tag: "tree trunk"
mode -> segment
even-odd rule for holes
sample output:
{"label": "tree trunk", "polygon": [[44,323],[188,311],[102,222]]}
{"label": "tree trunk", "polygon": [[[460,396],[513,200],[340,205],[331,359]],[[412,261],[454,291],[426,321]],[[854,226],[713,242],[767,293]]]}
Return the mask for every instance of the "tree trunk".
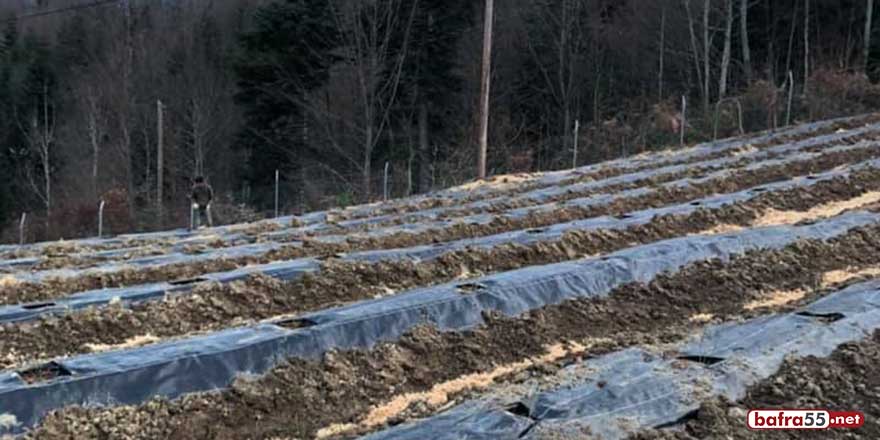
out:
{"label": "tree trunk", "polygon": [[368,123],[366,129],[365,144],[362,175],[363,201],[368,203],[371,199],[372,192],[371,189],[371,165],[373,145],[373,128],[372,123]]}
{"label": "tree trunk", "polygon": [[47,239],[50,239],[51,228],[52,210],[51,181],[50,159],[49,154],[48,147],[44,147],[46,150],[42,163],[44,171],[44,182],[46,218],[45,222]]}
{"label": "tree trunk", "polygon": [[430,190],[430,178],[431,158],[429,142],[428,107],[426,103],[423,99],[419,106],[418,125],[418,137],[419,141],[417,157],[417,161],[418,165],[417,170],[418,175],[417,192],[422,193],[426,192]]}
{"label": "tree trunk", "polygon": [[772,2],[768,2],[765,7],[765,11],[767,12],[768,21],[770,24],[769,32],[768,55],[767,81],[771,84],[775,84],[777,76],[776,73],[778,69],[777,49],[775,41],[776,39],[777,29],[775,20],[773,20],[773,13]]}
{"label": "tree trunk", "polygon": [[129,215],[131,220],[134,221],[135,217],[135,190],[133,158],[131,152],[131,134],[128,128],[127,119],[123,122],[122,139],[123,144],[122,149],[124,158],[126,165],[125,169],[126,173],[126,186],[128,206]]}
{"label": "tree trunk", "polygon": [[42,164],[44,173],[46,220],[46,229],[47,239],[50,239],[51,228],[52,210],[51,175],[51,165],[50,148],[52,141],[52,129],[50,128],[49,113],[49,102],[48,85],[44,81],[43,92],[43,121],[42,148],[43,152],[42,157]]}
{"label": "tree trunk", "polygon": [[[752,70],[748,31],[748,0],[740,0],[740,17],[742,54],[745,74],[747,83],[751,84],[752,78]],[[770,40],[772,45],[773,38],[772,34]],[[775,63],[775,61],[771,58],[770,63]]]}
{"label": "tree trunk", "polygon": [[804,93],[806,94],[808,87],[810,68],[810,62],[809,29],[810,7],[810,0],[805,0],[804,25],[804,86]]}
{"label": "tree trunk", "polygon": [[731,43],[733,19],[733,0],[726,0],[727,6],[726,14],[727,13],[725,32],[725,36],[721,68],[719,84],[719,99],[723,99],[726,95],[727,89],[728,73],[731,55]]}
{"label": "tree trunk", "polygon": [[569,44],[568,40],[569,24],[569,10],[567,1],[561,1],[561,22],[559,26],[558,59],[559,66],[557,72],[558,81],[559,97],[562,107],[562,111],[563,117],[561,123],[560,132],[564,151],[569,148],[568,132],[569,128],[570,108],[569,89],[566,80],[566,74],[569,66],[566,64],[572,62],[566,55],[566,50]]}
{"label": "tree trunk", "polygon": [[711,99],[710,94],[711,68],[710,60],[711,54],[711,46],[709,34],[710,32],[709,26],[710,22],[710,18],[711,0],[705,0],[704,3],[703,28],[704,60],[704,82],[703,111],[708,111],[709,107],[709,103]]}
{"label": "tree trunk", "polygon": [[693,53],[693,57],[697,79],[698,87],[703,94],[704,92],[702,74],[702,69],[700,61],[700,52],[697,44],[697,40],[692,13],[690,7],[690,0],[682,0],[685,8],[688,21],[689,30],[691,41],[691,45]]}
{"label": "tree trunk", "polygon": [[91,186],[93,199],[97,200],[99,194],[98,183],[100,148],[100,137],[98,125],[97,106],[90,99],[88,112],[89,138],[92,149]]}
{"label": "tree trunk", "polygon": [[874,0],[867,0],[867,4],[865,24],[863,58],[864,66],[863,68],[866,75],[868,71],[868,65],[870,57],[870,51],[872,32],[873,1]]}
{"label": "tree trunk", "polygon": [[[296,167],[294,171],[293,184],[296,189],[295,202],[294,200],[297,215],[303,215],[306,211],[306,170],[307,164],[303,154],[299,154],[294,163]],[[303,127],[301,134],[302,145],[299,151],[305,151],[310,142],[309,121],[307,116],[303,113],[302,118]]]}
{"label": "tree trunk", "polygon": [[659,57],[658,87],[658,98],[661,102],[663,98],[663,77],[664,73],[665,51],[665,39],[666,17],[666,8],[664,4],[661,11],[661,25],[660,34]]}
{"label": "tree trunk", "polygon": [[99,195],[98,185],[99,163],[99,153],[100,155],[99,146],[97,143],[93,143],[92,148],[93,146],[92,176],[91,181],[92,185],[93,198],[97,199]]}
{"label": "tree trunk", "polygon": [[796,32],[796,27],[798,12],[798,4],[800,3],[795,3],[792,11],[792,15],[791,26],[788,45],[786,60],[785,73],[793,70],[792,66],[792,62],[794,51],[794,43]]}
{"label": "tree trunk", "polygon": [[298,215],[302,215],[307,212],[306,195],[306,164],[304,160],[301,159],[296,161],[298,181],[296,182],[297,194],[297,201]]}
{"label": "tree trunk", "polygon": [[121,115],[122,122],[123,150],[126,163],[126,169],[127,191],[129,218],[134,222],[135,216],[135,193],[134,172],[132,152],[132,141],[129,123],[131,122],[132,104],[132,79],[134,59],[133,12],[132,0],[125,0],[124,19],[126,33],[125,37],[126,57],[123,68],[123,111]]}
{"label": "tree trunk", "polygon": [[157,183],[157,198],[156,202],[157,212],[157,222],[160,229],[163,225],[163,216],[164,218],[163,207],[164,197],[163,193],[164,189],[164,124],[163,105],[161,100],[157,100]]}

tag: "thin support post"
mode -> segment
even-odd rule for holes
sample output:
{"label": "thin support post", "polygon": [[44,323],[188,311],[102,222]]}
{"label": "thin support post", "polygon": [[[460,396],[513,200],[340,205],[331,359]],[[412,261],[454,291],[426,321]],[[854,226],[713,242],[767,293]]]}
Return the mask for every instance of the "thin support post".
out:
{"label": "thin support post", "polygon": [[195,230],[196,228],[196,211],[195,204],[191,202],[190,205],[190,230]]}
{"label": "thin support post", "polygon": [[279,217],[279,205],[280,183],[280,171],[276,168],[275,175],[275,183],[274,206],[274,217],[277,218]]}
{"label": "thin support post", "polygon": [[385,162],[384,173],[383,192],[384,200],[388,201],[389,197],[389,172],[390,162]]}
{"label": "thin support post", "polygon": [[579,120],[576,120],[574,126],[574,137],[573,148],[572,165],[572,169],[577,167],[578,146],[579,128]]}
{"label": "thin support post", "polygon": [[104,211],[105,205],[105,201],[101,200],[99,205],[98,220],[98,238],[102,238],[103,236]]}
{"label": "thin support post", "polygon": [[25,243],[25,229],[26,225],[27,213],[22,213],[19,226],[19,244],[22,245]]}
{"label": "thin support post", "polygon": [[791,121],[792,104],[794,87],[794,81],[793,72],[789,70],[789,93],[787,105],[786,122],[785,126],[789,126]]}
{"label": "thin support post", "polygon": [[682,115],[681,121],[680,132],[680,146],[684,148],[685,140],[685,132],[687,124],[687,98],[683,94],[682,99],[682,111],[681,115]]}

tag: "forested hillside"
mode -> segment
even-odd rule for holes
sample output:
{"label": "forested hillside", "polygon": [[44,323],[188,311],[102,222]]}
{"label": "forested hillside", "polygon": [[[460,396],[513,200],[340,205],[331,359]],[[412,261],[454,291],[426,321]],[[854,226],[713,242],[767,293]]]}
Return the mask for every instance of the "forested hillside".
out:
{"label": "forested hillside", "polygon": [[[2,0],[0,8],[0,171],[0,221],[7,241],[16,236],[20,215],[27,212],[28,240],[93,235],[99,200],[107,202],[107,228],[116,233],[184,225],[189,214],[186,196],[193,176],[205,175],[218,193],[217,213],[225,221],[241,220],[273,210],[276,169],[280,178],[281,210],[290,213],[382,197],[386,163],[393,197],[463,182],[476,176],[476,132],[483,38],[484,2],[462,0]],[[577,163],[584,164],[679,143],[682,97],[687,97],[686,142],[713,139],[718,108],[718,137],[878,109],[880,93],[870,80],[876,79],[876,49],[872,46],[873,0],[502,0],[495,3],[488,160],[490,174],[571,167],[575,121],[579,121]]]}

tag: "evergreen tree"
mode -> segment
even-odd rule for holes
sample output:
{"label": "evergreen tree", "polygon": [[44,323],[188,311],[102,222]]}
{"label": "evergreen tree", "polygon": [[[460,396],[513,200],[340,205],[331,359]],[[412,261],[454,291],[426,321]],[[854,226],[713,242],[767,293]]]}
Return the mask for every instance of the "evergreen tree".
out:
{"label": "evergreen tree", "polygon": [[13,136],[12,113],[11,73],[12,54],[17,36],[15,19],[11,17],[5,21],[5,25],[0,36],[0,175],[5,177],[0,180],[0,224],[5,224],[13,214],[10,197],[12,193],[14,166],[13,159],[15,148],[13,147],[15,140]]}
{"label": "evergreen tree", "polygon": [[245,111],[245,128],[240,137],[239,146],[247,150],[248,164],[245,179],[250,182],[256,204],[265,207],[271,206],[274,171],[280,168],[286,175],[299,176],[306,149],[303,140],[303,122],[306,115],[301,104],[306,93],[324,84],[334,59],[331,51],[338,45],[334,30],[332,13],[325,0],[286,0],[267,5],[257,10],[253,17],[253,28],[240,36],[241,50],[236,66],[240,90],[237,99]]}
{"label": "evergreen tree", "polygon": [[474,2],[467,0],[408,0],[419,3],[412,32],[412,42],[409,48],[404,78],[408,95],[403,101],[415,107],[408,109],[415,117],[422,143],[427,141],[427,145],[420,145],[415,158],[414,174],[415,192],[430,191],[431,139],[449,138],[450,122],[456,120],[450,115],[454,110],[455,97],[460,93],[462,81],[457,63],[457,53],[459,41],[463,33],[472,25]]}

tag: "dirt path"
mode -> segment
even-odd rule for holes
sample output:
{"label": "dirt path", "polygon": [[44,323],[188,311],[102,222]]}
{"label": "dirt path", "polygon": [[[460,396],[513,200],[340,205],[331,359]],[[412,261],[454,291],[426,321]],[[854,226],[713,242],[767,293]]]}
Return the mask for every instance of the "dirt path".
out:
{"label": "dirt path", "polygon": [[[597,300],[581,299],[537,310],[516,318],[487,315],[485,324],[465,332],[439,332],[426,326],[409,333],[398,343],[381,345],[371,350],[330,352],[319,361],[291,359],[260,378],[242,378],[229,390],[217,393],[187,396],[174,402],[156,400],[140,406],[103,409],[72,408],[49,416],[32,438],[65,438],[74,433],[91,438],[101,433],[110,438],[230,439],[235,438],[312,437],[321,429],[335,424],[358,423],[374,408],[402,394],[427,391],[438,384],[471,374],[491,371],[496,367],[546,355],[547,348],[570,341],[608,340],[577,356],[590,356],[633,345],[660,344],[681,340],[703,325],[688,319],[697,314],[710,314],[724,320],[747,317],[771,311],[785,310],[797,303],[747,312],[744,305],[764,297],[767,291],[809,289],[820,284],[823,273],[844,268],[873,266],[880,262],[880,227],[857,229],[829,242],[803,241],[777,251],[754,252],[727,262],[715,261],[693,264],[678,272],[660,277],[648,285],[635,283],[616,289],[609,297]],[[804,301],[814,300],[816,295],[806,295]]]}
{"label": "dirt path", "polygon": [[[733,403],[719,398],[703,404],[694,418],[685,423],[681,432],[646,432],[632,438],[636,440],[679,440],[732,438],[737,439],[857,439],[874,440],[880,438],[880,377],[877,373],[880,365],[880,330],[864,341],[842,345],[827,358],[810,358],[787,360],[777,373],[749,388],[746,399]],[[859,429],[834,429],[815,432],[797,431],[750,431],[746,426],[747,411],[754,408],[823,408],[835,411],[862,411],[867,422]]]}

